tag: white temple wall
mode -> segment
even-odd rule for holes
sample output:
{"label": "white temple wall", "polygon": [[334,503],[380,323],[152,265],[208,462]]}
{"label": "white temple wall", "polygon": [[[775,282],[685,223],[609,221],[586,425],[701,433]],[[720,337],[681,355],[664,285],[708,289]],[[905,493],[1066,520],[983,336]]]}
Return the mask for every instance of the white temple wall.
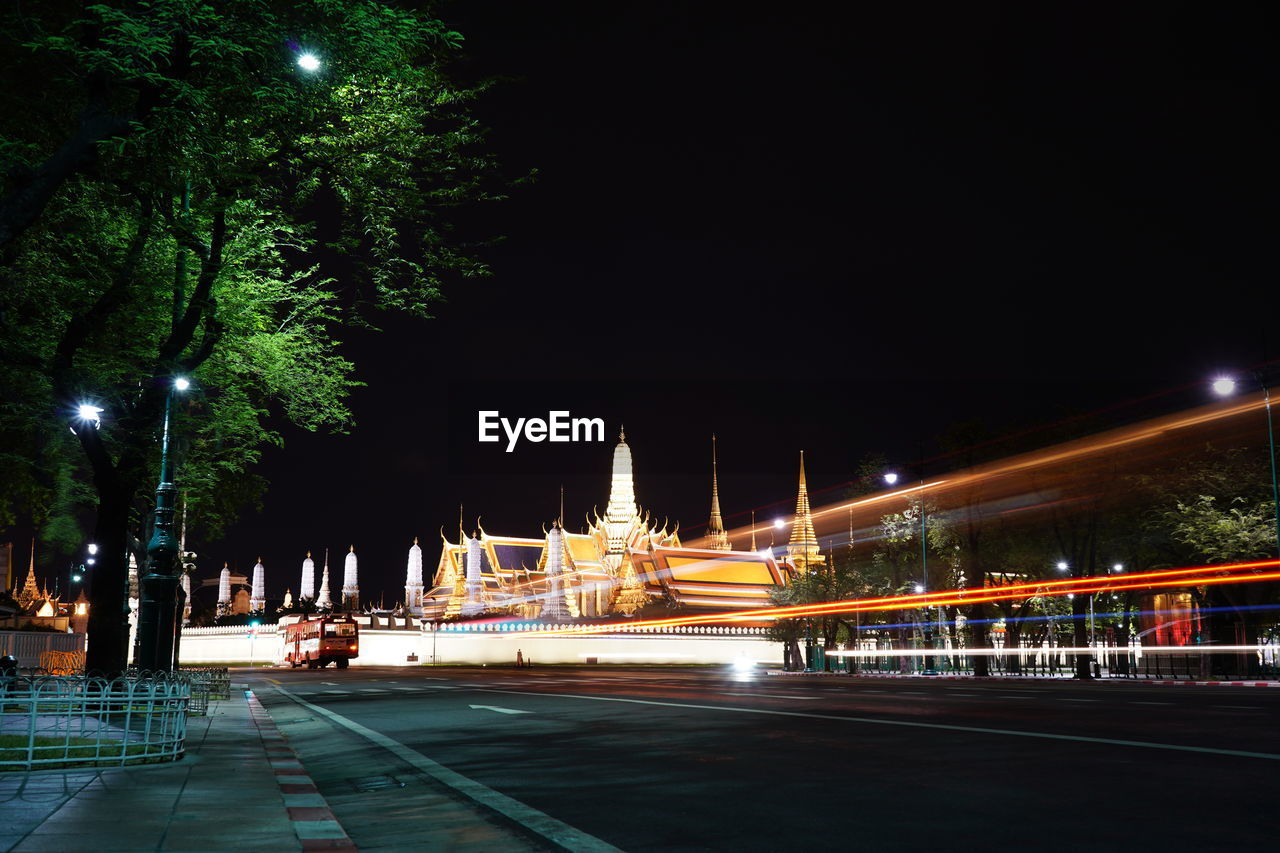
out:
{"label": "white temple wall", "polygon": [[[438,630],[371,629],[362,627],[360,637],[360,655],[351,666],[410,666],[431,664],[433,653],[440,664],[514,664],[517,651],[535,664],[596,662],[600,664],[730,664],[744,657],[763,665],[782,665],[782,646],[751,634],[713,633],[721,629],[703,628],[707,633],[567,636],[514,636],[495,632]],[[245,627],[184,629],[180,649],[181,663],[197,665],[207,663],[248,664],[251,656],[257,664],[281,659],[282,635],[272,626],[263,626],[251,642]]]}

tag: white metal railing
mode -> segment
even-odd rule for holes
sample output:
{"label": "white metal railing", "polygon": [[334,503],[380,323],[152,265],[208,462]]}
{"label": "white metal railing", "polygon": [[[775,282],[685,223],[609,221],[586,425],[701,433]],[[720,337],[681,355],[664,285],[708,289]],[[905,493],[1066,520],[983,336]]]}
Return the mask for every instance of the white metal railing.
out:
{"label": "white metal railing", "polygon": [[183,754],[191,686],[187,678],[120,678],[113,680],[75,676],[0,677],[0,770],[45,769],[73,766],[114,766],[175,760]]}

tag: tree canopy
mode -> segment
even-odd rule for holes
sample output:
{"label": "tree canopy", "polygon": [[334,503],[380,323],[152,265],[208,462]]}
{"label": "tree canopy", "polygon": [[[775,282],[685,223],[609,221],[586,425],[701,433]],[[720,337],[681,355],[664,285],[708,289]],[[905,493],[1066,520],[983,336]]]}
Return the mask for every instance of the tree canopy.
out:
{"label": "tree canopy", "polygon": [[[379,310],[428,317],[446,281],[485,274],[484,265],[450,228],[458,206],[497,198],[495,168],[467,106],[477,91],[452,85],[443,68],[463,38],[429,13],[367,0],[265,0],[231,5],[179,0],[83,4],[65,2],[7,6],[1,14],[0,157],[0,339],[4,386],[11,390],[0,417],[9,475],[0,496],[0,520],[11,522],[18,507],[30,507],[48,535],[71,538],[74,509],[97,503],[95,539],[103,546],[93,603],[114,606],[101,592],[122,570],[126,542],[137,550],[158,454],[158,432],[174,376],[191,376],[193,390],[174,402],[175,434],[184,436],[181,489],[193,518],[213,529],[263,486],[248,470],[265,444],[280,442],[279,423],[342,430],[351,422],[346,396],[358,382],[338,346],[343,326],[375,323]],[[101,427],[74,418],[81,402],[101,408]]]}

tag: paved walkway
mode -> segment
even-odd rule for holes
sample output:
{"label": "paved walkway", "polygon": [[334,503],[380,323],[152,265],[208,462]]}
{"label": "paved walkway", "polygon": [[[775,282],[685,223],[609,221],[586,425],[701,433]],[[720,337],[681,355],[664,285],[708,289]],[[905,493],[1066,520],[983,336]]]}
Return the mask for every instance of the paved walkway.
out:
{"label": "paved walkway", "polygon": [[234,688],[231,700],[210,702],[209,715],[189,718],[186,756],[176,763],[132,767],[0,774],[0,849],[8,851],[178,851],[355,849],[307,779],[295,758],[255,699]]}
{"label": "paved walkway", "polygon": [[[0,773],[0,851],[57,851],[61,853],[110,853],[114,851],[281,851],[357,849],[291,745],[257,697],[242,685],[233,685],[230,700],[210,702],[208,715],[189,718],[186,756],[176,763],[112,768]],[[547,849],[522,831],[447,793],[424,791],[417,797],[399,797],[393,807],[364,800],[356,793],[338,794],[336,804],[375,850],[445,849],[474,851]],[[289,720],[289,735],[309,744],[305,730]],[[325,773],[325,750],[310,750]],[[331,729],[321,737],[331,744]]]}

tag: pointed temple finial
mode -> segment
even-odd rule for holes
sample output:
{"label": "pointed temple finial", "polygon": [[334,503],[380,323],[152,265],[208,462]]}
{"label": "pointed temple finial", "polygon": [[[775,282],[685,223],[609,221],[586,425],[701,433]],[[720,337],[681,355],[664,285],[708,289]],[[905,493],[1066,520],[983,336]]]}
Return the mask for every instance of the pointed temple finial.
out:
{"label": "pointed temple finial", "polygon": [[751,552],[757,552],[755,521],[755,511],[751,510]]}
{"label": "pointed temple finial", "polygon": [[713,453],[712,466],[713,479],[712,484],[712,492],[711,511],[707,534],[707,549],[712,550],[720,550],[727,551],[731,549],[727,533],[724,528],[718,497],[718,479],[716,449],[716,437],[713,432],[712,439],[712,449]]}
{"label": "pointed temple finial", "polygon": [[564,488],[562,484],[560,487],[560,512],[558,522],[559,526],[563,528],[564,510]]}
{"label": "pointed temple finial", "polygon": [[825,559],[820,552],[818,541],[813,525],[809,502],[804,464],[803,449],[800,454],[799,483],[796,512],[790,540],[787,549],[788,557],[798,571],[808,571],[810,567],[823,565]]}
{"label": "pointed temple finial", "polygon": [[620,423],[620,428],[619,441],[625,441],[625,426]]}

